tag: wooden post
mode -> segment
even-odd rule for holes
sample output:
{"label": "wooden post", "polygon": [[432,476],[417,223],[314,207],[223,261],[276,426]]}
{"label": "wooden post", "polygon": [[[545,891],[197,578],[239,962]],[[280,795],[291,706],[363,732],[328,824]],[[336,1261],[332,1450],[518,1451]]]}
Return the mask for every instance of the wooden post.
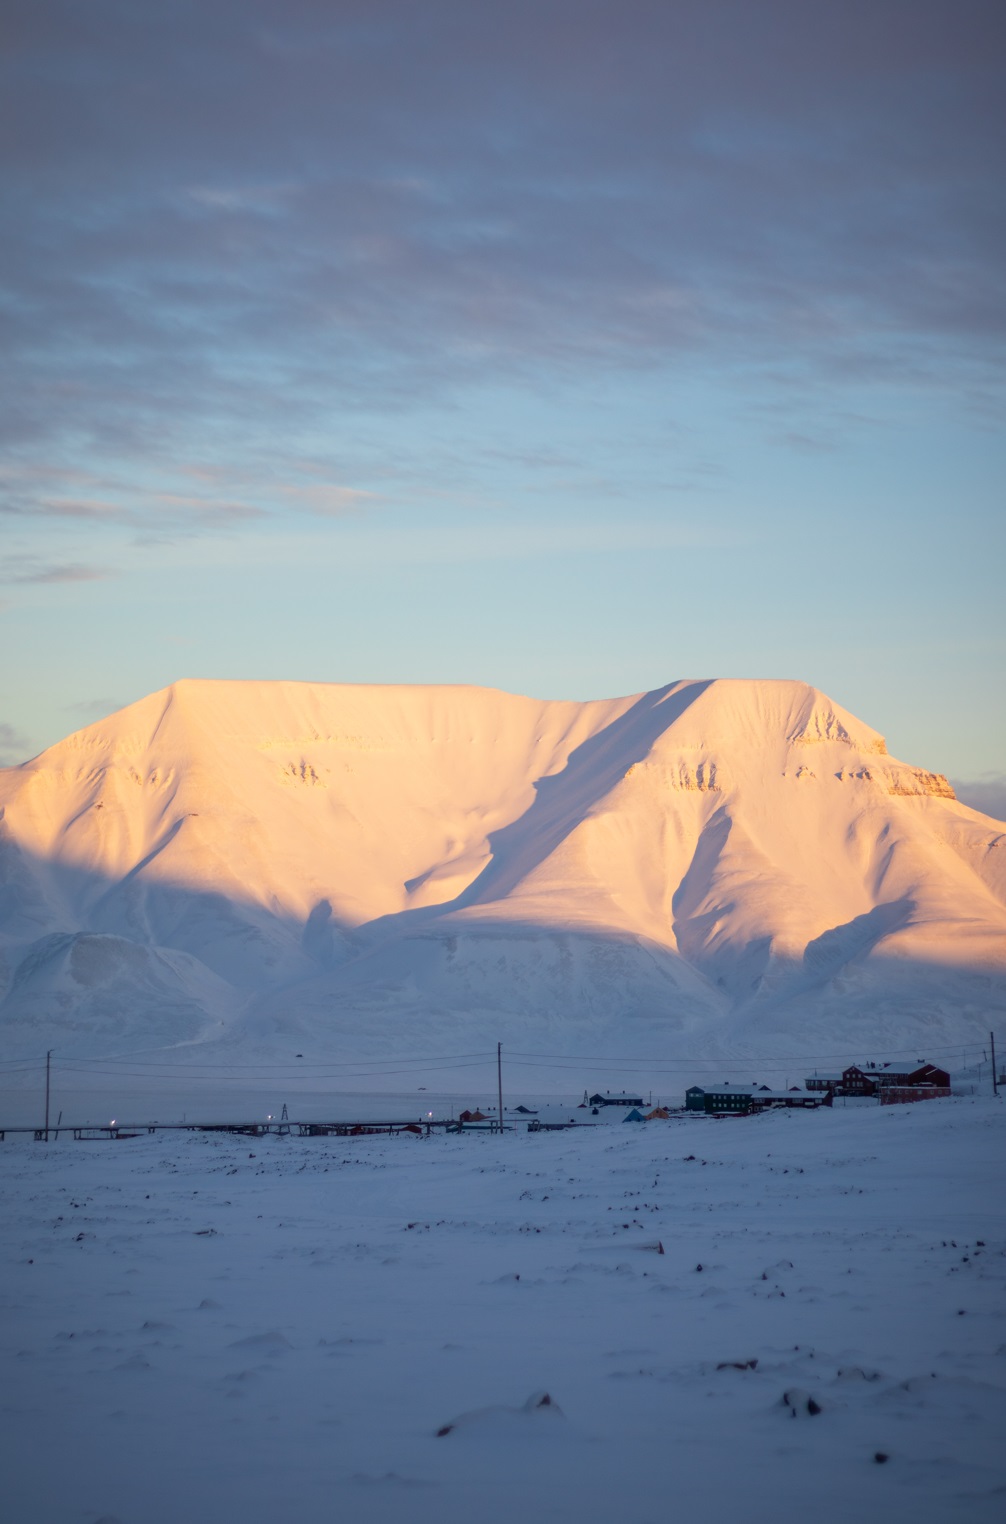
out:
{"label": "wooden post", "polygon": [[498,1089],[498,1117],[501,1136],[503,1131],[503,1111],[502,1090],[501,1067],[501,1042],[497,1043]]}
{"label": "wooden post", "polygon": [[46,1074],[45,1107],[44,1140],[49,1142],[50,1089],[50,1076],[51,1056],[52,1050],[48,1050],[46,1056]]}
{"label": "wooden post", "polygon": [[998,1093],[994,1032],[990,1032],[990,1040],[992,1067],[993,1092],[996,1097]]}

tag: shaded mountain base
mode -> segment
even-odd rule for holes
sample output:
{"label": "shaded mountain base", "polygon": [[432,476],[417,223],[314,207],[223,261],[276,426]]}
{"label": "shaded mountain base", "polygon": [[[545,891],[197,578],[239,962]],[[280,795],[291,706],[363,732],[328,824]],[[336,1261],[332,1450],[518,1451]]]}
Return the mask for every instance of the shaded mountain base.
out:
{"label": "shaded mountain base", "polygon": [[[566,929],[503,918],[409,920],[409,932],[374,939],[367,928],[348,934],[322,909],[303,927],[276,920],[269,938],[298,949],[295,977],[265,985],[255,994],[241,993],[190,953],[92,932],[48,934],[23,949],[8,946],[7,993],[0,1006],[2,1056],[36,1055],[54,1046],[64,1058],[174,1048],[199,1058],[212,1049],[238,1060],[241,1052],[385,1057],[396,1052],[462,1053],[501,1042],[537,1053],[642,1055],[789,1054],[893,1048],[979,1041],[1006,1016],[1006,983],[980,950],[963,967],[941,958],[938,944],[926,947],[927,928],[917,928],[913,946],[883,939],[903,925],[912,908],[906,903],[883,906],[815,940],[801,957],[769,956],[760,939],[734,949],[735,961],[764,971],[739,1000],[665,944],[603,928]],[[331,936],[337,937],[343,961],[331,963]],[[199,896],[194,896],[185,920],[198,920]],[[317,947],[317,959],[304,958],[304,945]]]}

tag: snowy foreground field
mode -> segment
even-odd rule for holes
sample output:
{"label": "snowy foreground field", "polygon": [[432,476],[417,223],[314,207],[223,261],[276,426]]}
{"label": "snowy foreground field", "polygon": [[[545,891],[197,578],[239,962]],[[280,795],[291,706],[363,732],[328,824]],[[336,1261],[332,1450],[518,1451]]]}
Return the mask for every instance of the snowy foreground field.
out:
{"label": "snowy foreground field", "polygon": [[1006,1514],[1006,1107],[989,1099],[908,1106],[663,1122],[541,1135],[291,1140],[161,1134],[115,1143],[5,1141],[0,1147],[4,1195],[0,1513],[11,1524],[321,1524],[330,1521],[575,1521],[814,1517],[815,1521],[1000,1521]]}

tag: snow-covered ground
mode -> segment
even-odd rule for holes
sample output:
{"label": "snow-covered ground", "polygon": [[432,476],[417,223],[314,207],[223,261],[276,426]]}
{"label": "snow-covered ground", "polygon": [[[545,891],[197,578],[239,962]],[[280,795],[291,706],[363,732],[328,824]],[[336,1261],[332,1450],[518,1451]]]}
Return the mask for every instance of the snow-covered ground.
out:
{"label": "snow-covered ground", "polygon": [[905,1106],[660,1122],[535,1135],[313,1139],[158,1134],[116,1143],[40,1143],[10,1135],[0,1148],[2,1182],[2,1512],[14,1524],[320,1524],[332,1521],[536,1520],[780,1519],[998,1522],[1006,1505],[1006,1201],[1002,1186],[1006,1115],[1001,1102],[980,1098]]}

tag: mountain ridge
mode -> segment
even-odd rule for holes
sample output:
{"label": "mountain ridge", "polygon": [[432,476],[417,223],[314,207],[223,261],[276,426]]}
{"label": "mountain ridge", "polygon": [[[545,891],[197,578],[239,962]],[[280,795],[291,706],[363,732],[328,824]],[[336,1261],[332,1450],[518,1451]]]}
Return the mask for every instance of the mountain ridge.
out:
{"label": "mountain ridge", "polygon": [[416,1031],[521,1031],[526,1041],[558,1024],[568,1041],[616,1041],[634,1027],[704,1045],[743,1046],[784,1022],[798,1046],[838,1022],[861,1027],[873,1009],[879,1039],[927,1030],[973,1036],[1006,1006],[1006,838],[996,822],[957,802],[945,778],[889,756],[883,736],[811,686],[795,680],[684,679],[640,695],[583,702],[533,699],[468,685],[372,685],[184,679],[76,732],[19,767],[0,770],[0,1044],[12,1051],[67,1032],[81,1049],[150,1036],[157,1043],[286,1044],[293,1023],[322,1048],[346,1052],[415,1039]]}

